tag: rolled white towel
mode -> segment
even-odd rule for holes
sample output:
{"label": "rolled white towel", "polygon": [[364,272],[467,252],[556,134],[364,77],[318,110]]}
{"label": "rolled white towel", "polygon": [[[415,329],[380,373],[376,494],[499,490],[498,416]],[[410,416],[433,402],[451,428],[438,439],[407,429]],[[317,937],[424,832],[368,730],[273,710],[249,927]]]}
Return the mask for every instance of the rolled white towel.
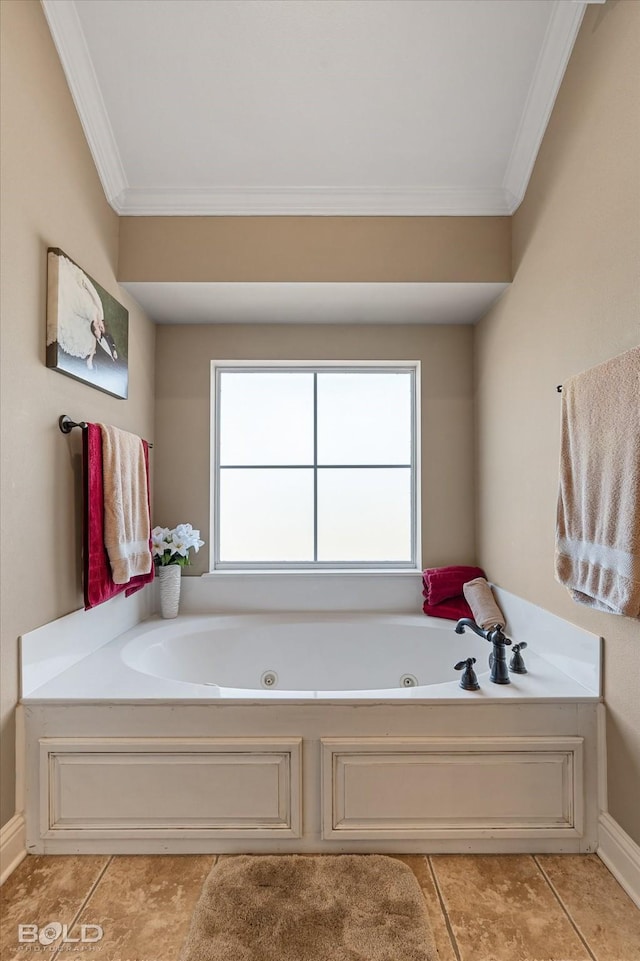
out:
{"label": "rolled white towel", "polygon": [[498,626],[502,628],[506,627],[506,621],[495,600],[490,586],[485,578],[478,577],[462,585],[464,596],[472,611],[476,623],[484,630]]}

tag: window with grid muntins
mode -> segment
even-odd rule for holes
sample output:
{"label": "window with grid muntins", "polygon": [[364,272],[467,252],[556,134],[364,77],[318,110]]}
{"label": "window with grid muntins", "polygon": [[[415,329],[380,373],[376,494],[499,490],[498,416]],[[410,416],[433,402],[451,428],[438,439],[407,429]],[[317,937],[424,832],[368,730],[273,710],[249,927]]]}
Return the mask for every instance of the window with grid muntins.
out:
{"label": "window with grid muntins", "polygon": [[324,365],[214,365],[214,568],[238,568],[415,568],[417,564],[417,418],[416,397],[417,363],[393,366],[376,364]]}

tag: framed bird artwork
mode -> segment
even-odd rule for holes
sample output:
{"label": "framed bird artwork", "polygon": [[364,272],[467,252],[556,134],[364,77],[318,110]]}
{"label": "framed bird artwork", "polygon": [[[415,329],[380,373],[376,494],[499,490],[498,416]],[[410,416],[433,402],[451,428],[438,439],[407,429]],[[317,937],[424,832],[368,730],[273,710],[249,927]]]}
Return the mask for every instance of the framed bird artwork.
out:
{"label": "framed bird artwork", "polygon": [[47,293],[47,340],[46,363],[48,367],[121,399],[128,397],[128,311],[59,248],[48,248]]}

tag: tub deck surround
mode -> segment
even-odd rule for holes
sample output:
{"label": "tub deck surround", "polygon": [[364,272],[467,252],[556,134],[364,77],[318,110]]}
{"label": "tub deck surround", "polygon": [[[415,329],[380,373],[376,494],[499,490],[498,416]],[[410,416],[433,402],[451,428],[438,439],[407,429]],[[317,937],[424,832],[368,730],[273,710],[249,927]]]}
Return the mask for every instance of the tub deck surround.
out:
{"label": "tub deck surround", "polygon": [[[27,834],[29,851],[49,853],[250,852],[322,851],[421,852],[581,852],[595,850],[597,823],[597,736],[599,639],[585,634],[581,656],[593,659],[595,689],[584,670],[577,681],[568,654],[560,671],[528,635],[527,675],[512,675],[511,685],[491,685],[488,675],[489,644],[474,635],[455,635],[453,623],[414,614],[286,612],[255,614],[187,614],[169,622],[151,618],[91,652],[23,696],[21,709],[27,750]],[[476,656],[481,691],[462,691],[454,664],[465,656]],[[279,676],[275,690],[259,686],[266,671]],[[404,674],[414,676],[418,686],[399,687]]]}
{"label": "tub deck surround", "polygon": [[183,577],[182,614],[208,613],[325,612],[417,613],[422,611],[422,570],[329,570],[317,571],[300,569],[295,571],[262,570],[258,571],[239,571],[225,570],[204,574],[199,577]]}
{"label": "tub deck surround", "polygon": [[78,610],[20,636],[20,654],[21,696],[26,696],[52,678],[59,675],[123,633],[150,617],[154,607],[154,588],[152,584],[126,599],[123,593],[88,611]]}
{"label": "tub deck surround", "polygon": [[[177,623],[189,630],[187,617],[253,617],[261,612],[286,622],[287,618],[299,618],[301,624],[318,620],[329,626],[345,614],[353,634],[355,622],[361,623],[365,641],[372,618],[403,616],[405,626],[414,628],[421,639],[434,630],[444,638],[442,650],[458,651],[453,630],[455,623],[414,613],[421,608],[421,575],[408,572],[343,574],[304,572],[283,575],[262,572],[256,575],[229,573],[183,578],[181,613]],[[159,628],[149,616],[153,586],[128,599],[118,598],[90,612],[77,611],[21,637],[22,696],[78,699],[80,685],[86,697],[162,698],[217,697],[211,686],[204,692],[200,683],[191,690],[165,677],[147,678],[139,671],[132,675],[112,653],[134,637],[123,634],[138,625],[142,635]],[[498,601],[506,616],[508,637],[528,644],[526,663],[538,668],[523,676],[511,675],[512,683],[501,688],[492,684],[489,693],[482,679],[489,646],[481,642],[476,655],[472,635],[465,635],[461,657],[477,656],[481,692],[461,692],[457,685],[459,677],[453,672],[447,690],[455,700],[463,695],[487,698],[578,696],[598,696],[601,692],[601,639],[592,634],[508,592],[494,587]],[[419,696],[424,692],[420,688],[394,694],[385,689],[384,697]],[[446,696],[445,690],[425,692],[427,698]],[[252,696],[276,695],[276,691],[252,691]],[[357,698],[369,685],[359,680]],[[577,686],[569,685],[560,693],[565,679],[576,682]],[[109,688],[110,678],[118,685],[117,692]],[[259,624],[258,616],[245,624]],[[108,643],[110,652],[99,652]],[[90,664],[81,663],[94,654]],[[363,673],[368,662],[362,657]]]}
{"label": "tub deck surround", "polygon": [[545,660],[576,680],[595,694],[602,694],[601,669],[603,639],[537,606],[493,585],[493,589],[499,606],[507,619],[507,635],[518,642],[524,641],[544,656]]}
{"label": "tub deck surround", "polygon": [[[598,695],[538,654],[532,643],[526,651],[527,675],[511,674],[510,685],[496,685],[489,681],[488,659],[492,646],[474,635],[456,636],[453,623],[417,615],[327,614],[183,615],[168,622],[154,616],[89,654],[24,697],[23,703],[97,702],[191,702],[233,700],[249,703],[315,700],[324,702],[397,701],[452,703],[470,701],[478,703],[583,701],[594,704]],[[474,655],[481,690],[472,692],[461,690],[455,662]],[[260,678],[272,670],[279,678],[274,688],[261,687]],[[416,687],[400,687],[402,676],[411,675],[419,682]]]}

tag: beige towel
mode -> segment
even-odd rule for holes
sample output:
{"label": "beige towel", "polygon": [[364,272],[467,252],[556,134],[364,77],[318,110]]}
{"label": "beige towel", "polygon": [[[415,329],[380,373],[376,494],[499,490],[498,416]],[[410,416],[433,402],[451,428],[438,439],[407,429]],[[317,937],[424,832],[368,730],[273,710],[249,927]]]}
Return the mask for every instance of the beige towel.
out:
{"label": "beige towel", "polygon": [[125,584],[134,576],[149,573],[153,562],[149,546],[150,530],[146,468],[142,441],[137,435],[101,424],[103,456],[104,508],[104,531],[105,545],[109,558],[114,584]]}
{"label": "beige towel", "polygon": [[571,379],[563,386],[560,482],[557,515],[555,567],[557,579],[568,588],[574,600],[604,611],[640,618],[640,346],[617,357]]}
{"label": "beige towel", "polygon": [[490,586],[485,578],[477,577],[463,585],[463,593],[472,611],[476,623],[484,630],[494,627],[498,625],[502,628],[506,626],[506,621],[495,600]]}

